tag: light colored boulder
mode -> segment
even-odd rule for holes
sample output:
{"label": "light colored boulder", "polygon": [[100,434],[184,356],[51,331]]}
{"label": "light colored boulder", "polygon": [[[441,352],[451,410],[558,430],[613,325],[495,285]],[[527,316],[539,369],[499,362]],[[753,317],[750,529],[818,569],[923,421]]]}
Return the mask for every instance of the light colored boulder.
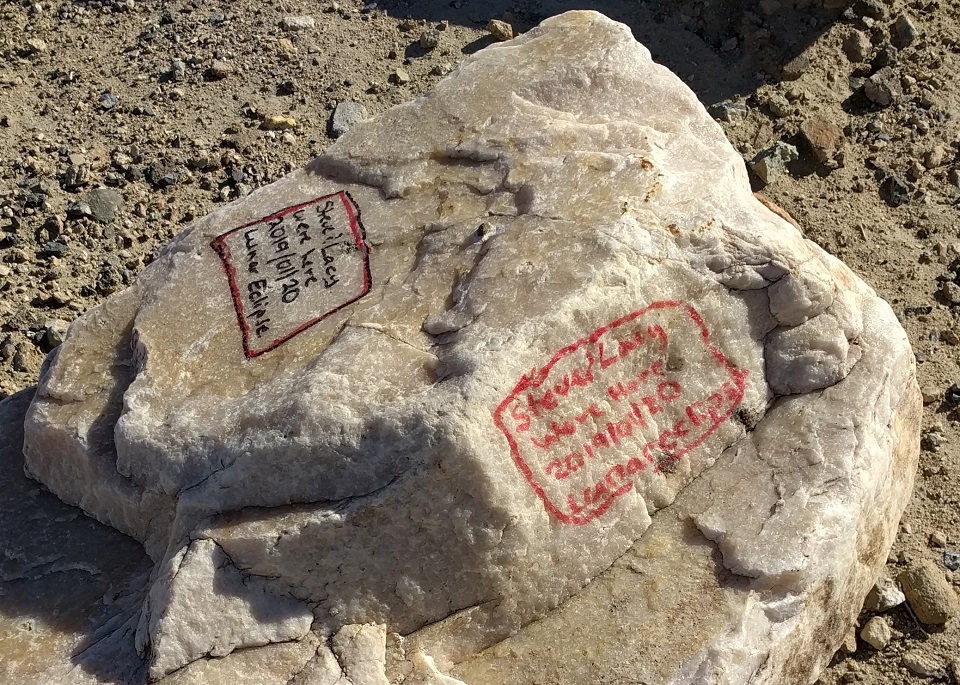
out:
{"label": "light colored boulder", "polygon": [[751,194],[744,163],[691,92],[632,39],[629,29],[592,12],[572,12],[469,58],[428,95],[353,128],[310,165],[208,216],[177,237],[128,289],[78,320],[47,364],[25,424],[26,469],[62,498],[142,542],[156,564],[136,626],[136,644],[154,680],[243,646],[323,639],[296,677],[305,682],[363,685],[408,679],[426,683],[592,683],[615,675],[650,683],[783,683],[811,679],[839,645],[884,561],[914,480],[920,403],[910,346],[892,311],[871,289]]}

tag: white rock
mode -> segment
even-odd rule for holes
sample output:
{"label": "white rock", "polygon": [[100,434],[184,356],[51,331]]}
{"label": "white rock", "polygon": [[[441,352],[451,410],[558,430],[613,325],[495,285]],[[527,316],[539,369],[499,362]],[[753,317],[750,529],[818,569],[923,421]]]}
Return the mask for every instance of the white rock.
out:
{"label": "white rock", "polygon": [[293,15],[289,16],[285,16],[281,21],[281,27],[286,30],[291,31],[298,31],[312,29],[316,27],[316,21],[312,16],[306,15]]}
{"label": "white rock", "polygon": [[884,571],[880,575],[864,601],[864,609],[874,612],[884,612],[901,604],[906,601],[906,597],[895,580],[893,579]]}
{"label": "white rock", "polygon": [[[812,678],[834,652],[888,554],[916,469],[920,402],[909,344],[889,306],[853,274],[751,195],[744,162],[690,91],[632,39],[629,29],[592,12],[573,12],[470,57],[428,95],[355,127],[309,166],[203,219],[175,239],[130,288],[79,319],[47,367],[25,424],[27,470],[65,500],[143,542],[156,564],[138,635],[156,676],[206,654],[303,635],[310,609],[315,631],[333,638],[333,653],[347,679],[381,684],[387,673],[431,673],[414,654],[435,659],[433,669],[472,684],[597,681],[619,672],[639,681],[745,683],[760,669],[770,684]],[[387,663],[385,631],[404,636],[399,664]],[[327,679],[333,662],[319,653],[310,668]],[[239,594],[223,593],[218,574],[230,579]]]}

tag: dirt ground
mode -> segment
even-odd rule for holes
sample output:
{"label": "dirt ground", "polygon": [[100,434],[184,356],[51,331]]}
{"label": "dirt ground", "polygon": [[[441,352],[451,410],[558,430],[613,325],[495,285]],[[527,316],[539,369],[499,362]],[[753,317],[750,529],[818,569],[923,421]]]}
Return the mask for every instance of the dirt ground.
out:
{"label": "dirt ground", "polygon": [[[930,558],[957,585],[960,577],[945,566],[949,552],[960,552],[960,387],[950,389],[960,378],[960,214],[960,4],[954,0],[640,0],[572,3],[546,0],[332,1],[59,0],[34,3],[0,1],[0,398],[35,384],[44,355],[61,340],[68,322],[130,282],[163,244],[192,221],[301,165],[332,143],[330,117],[338,101],[358,102],[372,115],[424,92],[468,54],[496,40],[484,27],[491,18],[505,20],[519,33],[565,8],[593,8],[628,24],[658,60],[680,75],[720,120],[732,142],[748,161],[778,141],[793,145],[798,155],[778,178],[755,178],[755,187],[792,214],[811,239],[844,260],[890,302],[911,337],[926,403],[916,488],[887,567],[894,578],[910,558]],[[939,631],[920,624],[902,604],[884,614],[893,629],[892,641],[880,652],[859,639],[854,652],[839,651],[822,683],[914,683],[933,679],[960,684],[960,618]]]}

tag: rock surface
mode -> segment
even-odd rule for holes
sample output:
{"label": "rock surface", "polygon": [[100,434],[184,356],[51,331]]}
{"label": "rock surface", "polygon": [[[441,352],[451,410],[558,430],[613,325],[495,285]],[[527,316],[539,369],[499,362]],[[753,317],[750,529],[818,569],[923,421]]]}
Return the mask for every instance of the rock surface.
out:
{"label": "rock surface", "polygon": [[66,501],[141,541],[155,562],[146,602],[112,634],[119,645],[135,639],[154,679],[209,667],[233,648],[295,639],[315,652],[298,667],[376,682],[461,680],[468,683],[593,682],[620,674],[645,682],[793,682],[810,679],[838,647],[884,561],[914,479],[920,401],[909,344],[888,306],[848,270],[751,195],[744,164],[692,93],[633,40],[627,28],[588,11],[554,17],[516,40],[476,53],[427,96],[352,129],[309,166],[198,222],[175,240],[132,286],[77,321],[47,366],[25,424],[27,469]]}

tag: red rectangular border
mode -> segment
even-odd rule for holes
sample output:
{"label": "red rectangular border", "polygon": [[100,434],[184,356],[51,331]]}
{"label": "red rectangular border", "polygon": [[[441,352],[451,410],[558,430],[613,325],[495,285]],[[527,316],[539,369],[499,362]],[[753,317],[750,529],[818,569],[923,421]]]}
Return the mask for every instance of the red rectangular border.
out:
{"label": "red rectangular border", "polygon": [[[228,279],[235,311],[242,335],[242,343],[246,359],[252,359],[276,348],[283,343],[321,321],[363,297],[370,291],[371,281],[369,262],[369,249],[365,241],[366,237],[361,220],[359,207],[347,191],[340,192],[319,197],[307,202],[289,207],[269,215],[242,225],[216,237],[210,244],[219,256]],[[254,349],[250,348],[250,331],[244,315],[243,302],[237,283],[237,278],[230,251],[225,241],[228,236],[257,224],[265,223],[332,198],[339,199],[347,215],[357,248],[362,258],[364,287],[360,294],[353,298],[305,323],[285,336],[275,339],[263,348]]]}
{"label": "red rectangular border", "polygon": [[546,381],[553,366],[561,360],[583,346],[597,342],[602,335],[649,312],[669,308],[683,309],[699,329],[703,342],[711,354],[729,373],[740,397],[714,425],[692,442],[675,451],[670,459],[657,465],[656,471],[661,471],[698,446],[732,415],[742,400],[745,389],[748,372],[732,365],[721,351],[710,343],[710,334],[700,314],[690,305],[681,301],[659,301],[637,310],[595,330],[589,335],[559,350],[546,365],[523,376],[508,396],[501,402],[493,413],[493,421],[506,437],[514,462],[543,503],[547,511],[561,522],[580,525],[587,524],[606,512],[616,499],[633,489],[634,483],[630,481],[615,491],[603,503],[581,515],[570,516],[561,511],[549,498],[521,454],[516,440],[503,420],[503,415],[509,405],[522,393],[531,388],[538,387]]}

